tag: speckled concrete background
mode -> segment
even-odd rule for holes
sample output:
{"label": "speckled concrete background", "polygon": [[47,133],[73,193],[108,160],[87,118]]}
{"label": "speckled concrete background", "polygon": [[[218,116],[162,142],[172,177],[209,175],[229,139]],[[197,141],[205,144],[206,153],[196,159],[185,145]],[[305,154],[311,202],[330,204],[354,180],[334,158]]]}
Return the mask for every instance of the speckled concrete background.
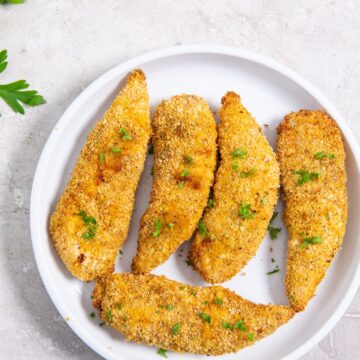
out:
{"label": "speckled concrete background", "polygon": [[[314,0],[291,1],[254,0],[250,1],[142,0],[123,1],[117,0],[100,1],[96,0],[27,0],[25,5],[0,6],[0,49],[8,49],[10,58],[8,70],[1,76],[1,83],[24,78],[45,96],[48,103],[44,106],[26,110],[26,116],[14,115],[4,104],[0,102],[0,287],[0,359],[100,359],[66,325],[52,304],[42,284],[35,265],[31,247],[29,227],[29,205],[32,180],[38,158],[48,135],[62,113],[83,88],[111,67],[129,58],[150,50],[179,44],[202,43],[215,43],[248,48],[273,58],[291,67],[320,88],[343,113],[356,137],[360,139],[360,0]],[[360,291],[343,318],[329,335],[302,359],[360,359]]]}

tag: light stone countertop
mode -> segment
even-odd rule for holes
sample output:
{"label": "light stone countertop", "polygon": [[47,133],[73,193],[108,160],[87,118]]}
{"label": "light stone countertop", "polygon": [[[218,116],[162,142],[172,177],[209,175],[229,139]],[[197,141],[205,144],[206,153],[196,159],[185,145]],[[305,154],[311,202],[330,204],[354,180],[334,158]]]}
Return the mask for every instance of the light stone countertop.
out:
{"label": "light stone countertop", "polygon": [[[323,91],[345,117],[358,140],[360,135],[360,0],[305,0],[301,1],[281,0],[223,1],[109,0],[105,1],[85,0],[28,0],[22,5],[0,6],[0,48],[9,50],[9,65],[0,82],[25,79],[47,99],[47,105],[26,109],[26,116],[16,115],[0,101],[0,288],[0,359],[100,359],[97,355],[80,340],[65,323],[51,302],[41,282],[32,253],[29,226],[29,209],[30,193],[34,172],[40,153],[49,134],[62,113],[80,92],[91,82],[108,69],[133,56],[155,49],[181,44],[203,43],[227,45],[250,49],[273,58],[294,69]],[[329,335],[302,359],[319,359],[360,360],[360,291],[343,318]]]}

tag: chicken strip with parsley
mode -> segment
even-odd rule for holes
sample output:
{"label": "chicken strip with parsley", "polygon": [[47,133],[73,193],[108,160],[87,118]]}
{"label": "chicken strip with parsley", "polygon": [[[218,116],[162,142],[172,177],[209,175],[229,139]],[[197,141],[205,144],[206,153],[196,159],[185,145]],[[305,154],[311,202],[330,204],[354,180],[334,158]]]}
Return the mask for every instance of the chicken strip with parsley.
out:
{"label": "chicken strip with parsley", "polygon": [[65,190],[60,199],[50,221],[50,234],[60,257],[70,272],[81,280],[91,280],[113,271],[115,259],[121,246],[127,237],[130,220],[134,204],[135,193],[143,168],[151,131],[150,122],[150,108],[145,76],[141,70],[134,70],[128,77],[125,85],[103,117],[95,126],[88,136]]}
{"label": "chicken strip with parsley", "polygon": [[235,352],[249,345],[272,333],[279,327],[289,321],[295,313],[290,307],[273,305],[259,305],[246,300],[227,289],[219,286],[207,287],[194,287],[170,280],[163,276],[148,275],[138,275],[123,273],[112,275],[97,282],[93,295],[93,304],[99,311],[100,318],[125,336],[127,340],[153,345],[165,349],[180,352],[189,352],[197,354],[219,355],[231,352]]}
{"label": "chicken strip with parsley", "polygon": [[288,115],[278,128],[278,154],[281,172],[281,182],[284,192],[283,196],[286,203],[284,218],[288,229],[289,235],[288,253],[286,279],[286,290],[291,304],[297,312],[304,309],[310,299],[314,296],[317,286],[321,281],[341,245],[345,230],[347,215],[347,202],[345,160],[345,154],[341,134],[337,124],[326,113],[319,111],[302,110]]}
{"label": "chicken strip with parsley", "polygon": [[276,203],[278,198],[279,178],[279,169],[275,154],[254,118],[241,103],[239,95],[233,92],[228,92],[222,99],[222,105],[220,112],[219,138],[218,140],[221,158],[219,167],[216,174],[214,189],[214,197],[210,200],[190,251],[190,259],[195,269],[197,269],[206,281],[210,283],[220,283],[228,280],[241,270],[255,254],[264,237]]}
{"label": "chicken strip with parsley", "polygon": [[152,141],[154,148],[154,176],[150,203],[148,208],[141,220],[137,251],[132,267],[134,273],[147,273],[162,263],[185,241],[191,237],[201,216],[206,203],[213,180],[216,161],[216,124],[208,105],[202,98],[191,95],[179,95],[162,102],[156,110],[153,120],[153,136]]}

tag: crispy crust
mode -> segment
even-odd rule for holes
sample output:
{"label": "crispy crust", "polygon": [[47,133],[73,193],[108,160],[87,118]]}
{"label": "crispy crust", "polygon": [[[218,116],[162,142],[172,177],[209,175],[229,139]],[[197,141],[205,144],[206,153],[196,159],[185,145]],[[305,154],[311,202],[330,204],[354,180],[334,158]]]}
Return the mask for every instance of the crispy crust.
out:
{"label": "crispy crust", "polygon": [[[345,160],[345,154],[340,131],[336,123],[325,112],[317,111],[301,110],[287,115],[278,129],[278,154],[281,171],[281,182],[284,192],[283,196],[286,203],[284,218],[289,232],[289,239],[286,282],[286,290],[291,304],[296,311],[302,311],[314,295],[317,286],[323,278],[330,264],[341,245],[347,218],[347,202]],[[322,174],[320,178],[297,186],[298,176],[294,174],[294,170],[305,170]],[[324,242],[303,248],[299,246],[303,241],[304,237],[316,237],[321,237]],[[326,158],[319,160],[313,156],[319,152],[334,154],[336,158]]]}
{"label": "crispy crust", "polygon": [[[240,102],[240,98],[236,93],[228,92],[222,99],[222,106],[220,112],[221,122],[219,126],[219,145],[221,157],[220,165],[216,175],[214,190],[215,207],[206,209],[203,219],[207,230],[205,238],[198,232],[192,245],[190,257],[194,267],[198,270],[205,280],[211,283],[218,283],[228,280],[243,268],[246,264],[255,254],[264,236],[275,205],[278,198],[279,176],[279,168],[273,151],[255,120]],[[250,204],[255,216],[248,219],[241,219],[239,215],[239,206],[246,203]],[[235,171],[232,167],[234,160],[232,153],[237,147],[247,151],[246,158],[237,160],[239,170]],[[241,176],[242,172],[247,172],[256,169],[254,174],[245,178]]]}
{"label": "crispy crust", "polygon": [[[148,208],[141,220],[137,254],[133,261],[133,273],[147,273],[168,259],[181,243],[189,239],[193,233],[204,209],[213,180],[216,161],[216,125],[212,114],[206,102],[201,98],[191,95],[179,95],[161,103],[156,110],[153,121],[154,167],[154,177],[150,203]],[[155,222],[158,218],[162,226],[158,236],[154,236]],[[185,158],[190,155],[194,161],[190,164]],[[183,170],[188,170],[189,176],[182,176]],[[179,187],[179,182],[183,182],[183,188]],[[168,224],[173,224],[172,228],[168,228]]]}
{"label": "crispy crust", "polygon": [[[72,274],[82,280],[91,280],[113,271],[116,256],[127,235],[134,202],[135,193],[143,167],[151,131],[150,124],[150,108],[145,76],[141,70],[134,70],[128,77],[127,82],[101,120],[95,126],[89,135],[80,155],[69,182],[51,218],[50,225],[50,234],[61,259]],[[84,222],[78,214],[81,209],[96,220],[98,225],[95,237],[87,240],[82,237],[87,228]],[[119,131],[122,127],[132,136],[132,140],[123,140]],[[121,148],[121,153],[114,153],[111,148]],[[100,159],[100,153],[104,153],[104,159]]]}
{"label": "crispy crust", "polygon": [[[198,354],[218,355],[239,350],[270,334],[293,317],[294,313],[291,307],[271,305],[258,305],[244,299],[227,289],[219,286],[207,287],[195,287],[183,284],[170,280],[163,276],[124,274],[113,274],[97,283],[94,292],[94,305],[99,311],[99,315],[106,323],[125,335],[126,339],[179,352],[190,352]],[[245,330],[225,328],[222,322],[228,322],[232,327],[238,320],[242,320],[246,326]],[[171,330],[174,325],[181,323],[177,336],[173,334]],[[210,322],[206,322],[198,313],[203,313],[211,317]],[[254,339],[249,338],[249,333],[254,334]],[[222,304],[216,303],[216,299],[221,299]],[[166,308],[167,304],[174,308]]]}

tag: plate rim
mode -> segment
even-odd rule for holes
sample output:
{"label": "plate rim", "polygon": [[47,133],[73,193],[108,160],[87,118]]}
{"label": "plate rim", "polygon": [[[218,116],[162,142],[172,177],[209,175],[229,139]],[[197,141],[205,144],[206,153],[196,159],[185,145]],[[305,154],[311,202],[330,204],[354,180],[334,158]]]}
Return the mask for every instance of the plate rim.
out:
{"label": "plate rim", "polygon": [[[120,63],[108,70],[93,81],[73,100],[58,120],[50,134],[44,146],[37,164],[32,186],[30,202],[30,229],[32,246],[36,264],[46,290],[51,300],[63,318],[66,319],[68,313],[67,306],[58,296],[56,287],[52,280],[45,263],[42,259],[41,241],[39,241],[41,230],[37,221],[37,214],[40,206],[39,197],[47,163],[52,149],[55,145],[62,130],[71,119],[73,115],[90,95],[112,78],[130,69],[151,61],[162,58],[186,54],[209,54],[228,55],[260,64],[281,74],[293,81],[304,89],[319,102],[331,117],[335,119],[350,147],[353,153],[356,164],[360,169],[360,148],[348,124],[334,105],[313,85],[299,74],[283,64],[268,57],[247,49],[218,45],[184,45],[165,48],[147,52]],[[360,261],[357,266],[351,282],[338,306],[331,316],[327,319],[313,337],[306,341],[295,350],[283,357],[284,360],[297,359],[307,352],[324,338],[333,328],[343,315],[353,299],[360,284]],[[79,338],[93,350],[101,356],[108,359],[115,359],[115,354],[104,345],[96,340],[78,321],[72,319],[66,322]]]}

